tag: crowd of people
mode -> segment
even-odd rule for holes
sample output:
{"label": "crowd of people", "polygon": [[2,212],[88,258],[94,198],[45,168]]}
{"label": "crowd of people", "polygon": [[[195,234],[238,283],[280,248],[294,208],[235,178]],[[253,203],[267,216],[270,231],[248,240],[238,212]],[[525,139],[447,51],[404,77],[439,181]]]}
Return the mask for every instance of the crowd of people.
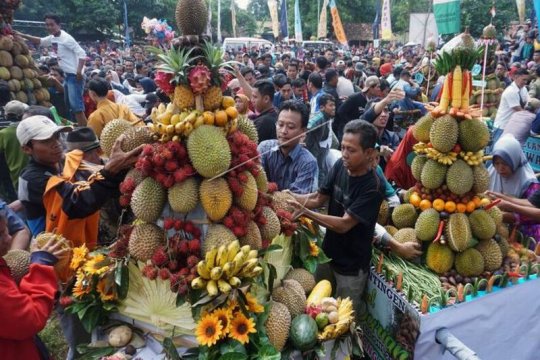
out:
{"label": "crowd of people", "polygon": [[[434,88],[426,87],[425,67],[432,64],[421,46],[374,48],[370,46],[340,50],[336,48],[307,51],[292,46],[276,45],[274,49],[245,48],[228,50],[224,57],[236,61],[235,75],[228,78],[226,93],[234,98],[239,115],[251,119],[257,130],[262,164],[270,181],[275,182],[279,189],[290,192],[297,201],[290,204],[327,228],[324,249],[333,262],[317,270],[317,278],[331,278],[336,285],[337,295],[359,300],[367,279],[373,237],[378,246],[386,247],[407,259],[421,255],[419,246],[413,243],[399,244],[376,222],[381,202],[386,199],[392,208],[400,203],[400,191],[415,185],[408,162],[414,141],[411,129],[417,119],[426,114],[425,103],[436,99],[443,81],[433,79]],[[133,164],[141,148],[126,153],[121,150],[122,138],[116,143],[108,159],[103,159],[99,139],[104,126],[114,119],[123,118],[138,126],[148,122],[153,107],[171,100],[154,82],[157,59],[141,47],[126,49],[112,48],[106,44],[82,47],[71,35],[61,29],[60,18],[47,14],[45,21],[49,35],[42,38],[16,33],[29,41],[39,55],[39,75],[46,76],[52,104],[62,117],[72,121],[73,126],[61,125],[50,108],[11,101],[8,85],[0,82],[1,117],[9,124],[0,131],[0,166],[2,170],[0,200],[0,256],[12,249],[28,249],[33,238],[54,223],[66,234],[75,229],[94,229],[78,239],[91,245],[114,237],[118,217],[113,200],[119,197],[119,186],[127,169]],[[505,86],[494,122],[490,195],[501,200],[499,207],[506,212],[505,221],[521,225],[526,234],[540,241],[540,185],[521,148],[529,135],[540,134],[540,45],[536,40],[537,32],[526,23],[507,35],[497,48],[495,73]],[[0,332],[0,348],[7,349],[7,358],[35,359],[41,349],[32,338],[44,325],[52,310],[57,285],[51,267],[62,254],[57,247],[49,244],[33,253],[31,270],[18,287],[10,277],[4,261],[0,259],[0,280],[3,284],[0,294],[0,318],[18,328]],[[75,357],[74,346],[89,339],[74,317],[59,311],[62,315],[62,326],[70,347],[70,359]],[[326,213],[312,211],[324,205],[328,204]]]}

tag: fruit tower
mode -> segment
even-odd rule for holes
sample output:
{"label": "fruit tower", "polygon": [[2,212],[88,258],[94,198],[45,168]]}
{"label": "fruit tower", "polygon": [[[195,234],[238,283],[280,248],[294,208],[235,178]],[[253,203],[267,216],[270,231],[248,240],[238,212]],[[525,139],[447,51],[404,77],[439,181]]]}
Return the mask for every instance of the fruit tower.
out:
{"label": "fruit tower", "polygon": [[450,42],[438,56],[436,64],[439,72],[446,75],[439,106],[418,121],[414,129],[414,136],[418,142],[414,147],[416,154],[411,166],[413,175],[419,183],[408,191],[405,204],[398,206],[392,214],[393,223],[399,229],[394,236],[398,241],[417,241],[426,245],[427,249],[425,258],[427,266],[439,274],[445,273],[454,267],[464,277],[480,276],[484,271],[494,271],[502,266],[504,244],[493,240],[502,221],[502,212],[481,195],[489,188],[489,174],[483,162],[483,150],[490,138],[488,127],[469,107],[472,79],[470,70],[480,55],[469,34],[463,33]]}
{"label": "fruit tower", "polygon": [[20,0],[2,0],[0,3],[0,79],[7,82],[10,90],[11,98],[31,105],[36,104],[51,107],[49,93],[45,87],[46,79],[42,78],[38,78],[37,68],[31,55],[29,49],[24,40],[20,36],[15,36],[11,25],[13,21],[13,17],[14,11],[20,6]]}

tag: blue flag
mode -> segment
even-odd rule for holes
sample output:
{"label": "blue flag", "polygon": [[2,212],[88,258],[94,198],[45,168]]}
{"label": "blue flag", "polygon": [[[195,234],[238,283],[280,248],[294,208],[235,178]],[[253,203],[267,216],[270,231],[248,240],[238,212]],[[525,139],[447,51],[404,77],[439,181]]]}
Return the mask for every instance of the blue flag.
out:
{"label": "blue flag", "polygon": [[289,34],[288,33],[288,26],[287,7],[286,0],[282,0],[281,4],[280,13],[280,34],[282,38],[288,38]]}
{"label": "blue flag", "polygon": [[540,0],[534,0],[534,11],[535,11],[538,22],[540,25]]}

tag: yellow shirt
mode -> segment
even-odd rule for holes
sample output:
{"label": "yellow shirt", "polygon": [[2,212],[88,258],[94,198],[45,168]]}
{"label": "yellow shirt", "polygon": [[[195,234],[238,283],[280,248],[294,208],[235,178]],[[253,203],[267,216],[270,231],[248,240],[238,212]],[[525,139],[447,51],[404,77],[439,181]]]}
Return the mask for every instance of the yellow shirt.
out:
{"label": "yellow shirt", "polygon": [[132,113],[126,105],[117,104],[107,99],[103,99],[98,101],[96,110],[90,115],[87,124],[87,126],[93,129],[97,136],[99,138],[103,129],[107,123],[115,119],[124,119],[133,123],[133,124],[140,123],[142,126],[142,120]]}

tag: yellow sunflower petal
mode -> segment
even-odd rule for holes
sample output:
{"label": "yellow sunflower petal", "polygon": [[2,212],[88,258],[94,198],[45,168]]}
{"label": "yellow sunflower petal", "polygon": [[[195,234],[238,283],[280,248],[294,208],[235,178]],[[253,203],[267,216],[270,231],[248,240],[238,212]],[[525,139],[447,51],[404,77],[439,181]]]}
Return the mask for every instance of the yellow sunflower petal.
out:
{"label": "yellow sunflower petal", "polygon": [[217,317],[220,322],[222,326],[222,330],[221,337],[223,337],[228,334],[228,333],[230,329],[230,323],[233,316],[232,315],[232,310],[229,308],[220,308],[216,310],[212,313],[212,314]]}
{"label": "yellow sunflower petal", "polygon": [[264,306],[258,303],[256,297],[251,294],[252,293],[247,293],[246,296],[247,303],[247,307],[250,312],[259,313],[265,312],[264,311]]}
{"label": "yellow sunflower petal", "polygon": [[230,328],[229,337],[238,341],[243,344],[249,343],[249,333],[256,333],[255,323],[252,318],[246,318],[242,313],[238,313],[231,322]]}
{"label": "yellow sunflower petal", "polygon": [[215,345],[219,339],[221,335],[222,330],[222,326],[216,315],[210,314],[201,318],[199,322],[195,331],[196,338],[199,344],[209,346]]}

